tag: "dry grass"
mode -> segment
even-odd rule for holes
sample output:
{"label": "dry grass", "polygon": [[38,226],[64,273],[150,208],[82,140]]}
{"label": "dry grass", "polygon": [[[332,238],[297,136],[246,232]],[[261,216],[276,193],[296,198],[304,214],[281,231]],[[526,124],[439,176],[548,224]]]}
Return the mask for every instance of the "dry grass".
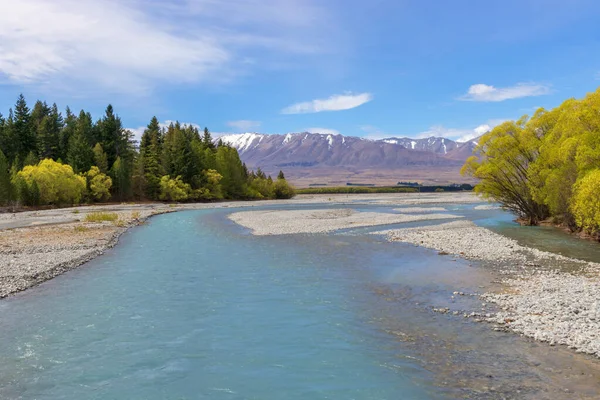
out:
{"label": "dry grass", "polygon": [[113,222],[118,220],[118,214],[116,213],[98,212],[94,212],[87,214],[85,218],[85,222],[90,222],[94,223],[103,222]]}

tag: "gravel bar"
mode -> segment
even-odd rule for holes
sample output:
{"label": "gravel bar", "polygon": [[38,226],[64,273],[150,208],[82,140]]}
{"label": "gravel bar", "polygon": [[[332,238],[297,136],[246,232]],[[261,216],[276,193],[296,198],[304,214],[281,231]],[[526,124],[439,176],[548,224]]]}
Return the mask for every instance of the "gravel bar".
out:
{"label": "gravel bar", "polygon": [[[497,307],[484,313],[472,313],[468,316],[496,325],[493,329],[511,331],[553,345],[565,345],[577,351],[600,357],[600,265],[522,246],[513,240],[476,225],[469,221],[457,221],[433,226],[385,231],[375,233],[386,235],[389,241],[401,241],[437,250],[442,254],[457,255],[468,259],[481,260],[492,266],[500,276],[503,289],[501,293],[484,293],[479,296],[485,303],[492,303]],[[569,273],[560,267],[569,266]]]}

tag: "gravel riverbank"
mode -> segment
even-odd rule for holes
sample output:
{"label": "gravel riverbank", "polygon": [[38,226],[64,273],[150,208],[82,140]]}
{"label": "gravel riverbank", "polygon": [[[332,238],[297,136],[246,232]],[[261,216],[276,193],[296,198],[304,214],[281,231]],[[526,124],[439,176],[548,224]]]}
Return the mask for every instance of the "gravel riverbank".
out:
{"label": "gravel riverbank", "polygon": [[373,226],[394,224],[427,220],[437,220],[463,218],[461,216],[446,214],[399,214],[372,212],[360,212],[350,209],[335,209],[331,210],[291,210],[247,211],[230,214],[229,219],[251,230],[254,235],[277,235],[307,233],[324,233],[342,229]]}
{"label": "gravel riverbank", "polygon": [[[552,345],[561,344],[577,351],[600,357],[600,265],[522,246],[513,240],[476,225],[469,221],[458,221],[433,226],[377,232],[387,236],[389,241],[400,241],[437,250],[442,254],[448,254],[485,262],[499,274],[503,289],[501,292],[479,294],[485,305],[491,303],[496,306],[481,312],[473,312],[467,315],[495,325],[495,329],[511,331]],[[464,311],[444,308],[435,311],[463,315]]]}

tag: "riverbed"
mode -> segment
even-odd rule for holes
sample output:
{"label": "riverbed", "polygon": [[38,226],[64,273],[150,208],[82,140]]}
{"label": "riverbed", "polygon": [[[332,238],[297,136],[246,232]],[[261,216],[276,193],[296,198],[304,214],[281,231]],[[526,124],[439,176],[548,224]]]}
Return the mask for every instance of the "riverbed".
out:
{"label": "riverbed", "polygon": [[[600,367],[597,359],[492,328],[491,324],[435,310],[450,308],[467,312],[482,311],[481,299],[473,294],[502,290],[502,285],[490,265],[407,243],[389,241],[374,232],[470,221],[502,233],[516,228],[503,210],[479,208],[479,200],[449,202],[449,196],[419,199],[374,196],[291,203],[224,205],[217,209],[187,210],[154,217],[122,234],[118,245],[77,269],[0,301],[2,320],[0,331],[0,398],[15,399],[208,399],[353,398],[357,399],[516,398],[546,399],[597,398]],[[231,221],[232,214],[250,212],[247,206],[258,212],[303,211],[306,215],[351,217],[358,212],[413,216],[384,220],[379,225],[356,224],[356,218],[332,231],[255,235],[250,227]],[[569,256],[590,252],[574,249]],[[535,244],[535,238],[529,233],[528,245]],[[563,237],[563,247],[571,248]]]}

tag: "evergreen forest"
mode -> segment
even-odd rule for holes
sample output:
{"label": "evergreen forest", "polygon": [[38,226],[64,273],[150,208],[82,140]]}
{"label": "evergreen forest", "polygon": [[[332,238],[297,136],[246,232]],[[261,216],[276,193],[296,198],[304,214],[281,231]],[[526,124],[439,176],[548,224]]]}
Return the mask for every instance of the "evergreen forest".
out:
{"label": "evergreen forest", "polygon": [[138,143],[134,142],[132,132],[124,128],[121,120],[111,105],[107,106],[104,115],[95,121],[91,114],[83,110],[76,114],[67,107],[64,116],[57,107],[38,100],[31,109],[21,94],[14,105],[5,116],[0,113],[0,206],[9,204],[25,206],[60,205],[110,201],[154,200],[183,202],[188,201],[275,199],[294,197],[294,190],[286,181],[282,171],[274,180],[259,169],[250,171],[241,160],[236,149],[220,141],[215,143],[207,127],[201,133],[197,127],[176,122],[164,128],[153,116]]}

